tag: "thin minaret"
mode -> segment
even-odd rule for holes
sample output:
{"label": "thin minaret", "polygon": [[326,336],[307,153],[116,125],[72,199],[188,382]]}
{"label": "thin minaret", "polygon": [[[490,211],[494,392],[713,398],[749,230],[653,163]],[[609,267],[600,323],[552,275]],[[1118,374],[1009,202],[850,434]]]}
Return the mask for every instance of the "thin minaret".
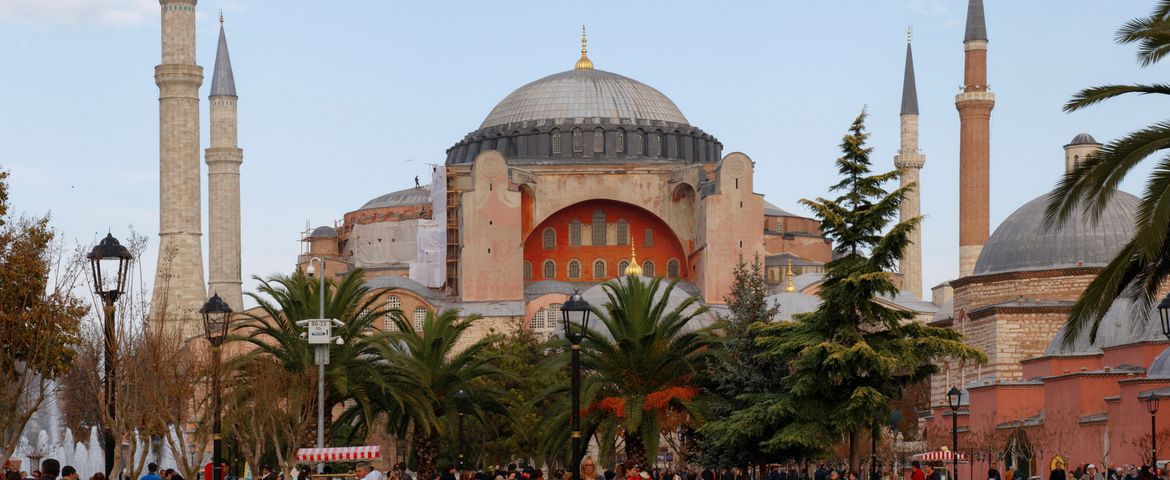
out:
{"label": "thin minaret", "polygon": [[959,232],[960,248],[959,277],[972,274],[982,248],[989,236],[989,168],[990,146],[989,127],[991,112],[995,104],[995,96],[989,89],[987,78],[987,49],[988,41],[982,0],[969,0],[964,41],[965,58],[964,81],[961,93],[957,95],[955,103],[960,117],[960,221]]}
{"label": "thin minaret", "polygon": [[240,189],[240,168],[243,158],[243,151],[237,145],[237,96],[221,13],[218,44],[209,97],[210,109],[210,147],[205,150],[205,160],[208,166],[209,206],[209,274],[208,291],[219,295],[235,311],[242,311]]}
{"label": "thin minaret", "polygon": [[[919,114],[911,42],[911,33],[908,29],[903,89],[900,114],[901,124],[901,138],[900,149],[894,159],[894,163],[899,172],[901,187],[914,186],[907,194],[900,207],[900,220],[904,221],[921,216],[919,173],[925,162],[925,155],[919,152]],[[912,292],[918,300],[922,298],[922,269],[921,226],[911,231],[910,238],[911,243],[900,262],[899,269],[903,276],[903,290]]]}
{"label": "thin minaret", "polygon": [[155,69],[155,80],[159,88],[160,154],[160,241],[150,316],[152,325],[189,339],[202,330],[198,311],[206,300],[201,245],[201,211],[199,89],[203,80],[203,69],[195,63],[196,0],[160,0],[161,7],[162,61]]}

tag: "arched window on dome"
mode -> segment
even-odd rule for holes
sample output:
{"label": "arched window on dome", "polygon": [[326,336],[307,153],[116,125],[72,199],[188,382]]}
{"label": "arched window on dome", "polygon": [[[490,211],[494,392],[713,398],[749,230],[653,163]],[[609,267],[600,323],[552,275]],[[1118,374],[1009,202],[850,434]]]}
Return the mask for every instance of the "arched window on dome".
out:
{"label": "arched window on dome", "polygon": [[615,153],[624,153],[625,134],[625,130],[619,129],[615,134]]}
{"label": "arched window on dome", "polygon": [[560,155],[562,152],[562,136],[558,129],[553,129],[551,135],[551,147],[553,155]]}
{"label": "arched window on dome", "polygon": [[660,133],[655,132],[650,134],[650,151],[648,156],[655,158],[661,156],[661,146],[662,146]]}
{"label": "arched window on dome", "polygon": [[526,281],[532,280],[533,274],[533,267],[530,261],[524,261],[523,266],[523,279]]}
{"label": "arched window on dome", "polygon": [[680,273],[679,270],[680,265],[677,259],[672,259],[668,261],[667,268],[667,273],[668,277],[673,278],[678,278]]}
{"label": "arched window on dome", "polygon": [[623,219],[619,219],[616,225],[616,245],[629,245],[629,234],[628,223]]}
{"label": "arched window on dome", "polygon": [[555,263],[552,259],[548,259],[543,262],[542,275],[544,279],[553,279],[555,276]]}
{"label": "arched window on dome", "polygon": [[569,246],[581,246],[581,223],[578,219],[574,218],[569,224]]}
{"label": "arched window on dome", "polygon": [[579,260],[571,260],[568,265],[568,277],[571,279],[580,279],[581,275],[581,266]]}
{"label": "arched window on dome", "polygon": [[538,310],[533,316],[529,324],[530,331],[541,340],[546,339],[554,333],[559,322],[561,304],[551,304]]}
{"label": "arched window on dome", "polygon": [[644,243],[643,241],[645,247],[653,247],[653,229],[647,228],[644,232]]}
{"label": "arched window on dome", "polygon": [[412,321],[412,325],[415,331],[422,332],[427,313],[427,309],[422,306],[418,306],[413,310]]}
{"label": "arched window on dome", "polygon": [[651,261],[648,260],[643,263],[643,276],[647,277],[651,277],[651,278],[655,276],[654,265],[655,264]]}
{"label": "arched window on dome", "polygon": [[593,212],[591,233],[592,237],[592,246],[602,246],[606,245],[606,216],[605,211],[601,209],[598,209]]}
{"label": "arched window on dome", "polygon": [[572,144],[573,152],[578,153],[583,152],[583,137],[582,132],[580,128],[574,128],[572,131]]}
{"label": "arched window on dome", "polygon": [[629,265],[629,261],[625,260],[621,260],[619,263],[618,268],[618,272],[619,276],[624,276],[626,275],[626,271]]}
{"label": "arched window on dome", "polygon": [[593,149],[594,153],[604,153],[605,136],[604,131],[602,128],[599,127],[594,129],[594,145]]}
{"label": "arched window on dome", "polygon": [[593,264],[593,279],[602,279],[606,278],[606,264],[604,260],[598,259]]}
{"label": "arched window on dome", "polygon": [[543,249],[552,249],[556,248],[556,234],[554,229],[550,227],[547,228],[542,231],[543,243]]}
{"label": "arched window on dome", "polygon": [[401,311],[402,305],[401,299],[395,295],[389,295],[386,300],[386,311],[383,330],[388,331],[396,328],[396,324],[394,323],[393,318],[395,311]]}
{"label": "arched window on dome", "polygon": [[630,138],[629,137],[630,142],[629,153],[636,156],[643,154],[643,138],[644,132],[640,129],[631,133]]}

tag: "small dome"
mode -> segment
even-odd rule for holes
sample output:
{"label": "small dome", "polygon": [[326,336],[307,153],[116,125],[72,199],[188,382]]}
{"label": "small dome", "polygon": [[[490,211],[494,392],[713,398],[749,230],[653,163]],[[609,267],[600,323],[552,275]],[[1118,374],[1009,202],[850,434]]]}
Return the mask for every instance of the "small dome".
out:
{"label": "small dome", "polygon": [[556,119],[597,118],[668,122],[687,125],[688,121],[671,100],[656,89],[635,80],[617,74],[591,68],[570,70],[545,77],[518,88],[497,104],[481,124],[480,129],[520,122]]}
{"label": "small dome", "polygon": [[429,186],[423,186],[389,193],[375,198],[365,203],[359,210],[429,204],[431,202]]}
{"label": "small dome", "polygon": [[1127,298],[1119,298],[1106,313],[1099,325],[1096,342],[1090,342],[1088,330],[1083,331],[1072,345],[1066,346],[1063,343],[1064,328],[1059,329],[1045,352],[1045,356],[1071,356],[1100,354],[1106,348],[1146,341],[1158,341],[1164,339],[1161,333],[1160,321],[1156,309],[1150,309],[1146,316],[1145,321],[1135,322],[1138,310],[1135,304]]}
{"label": "small dome", "polygon": [[327,226],[319,226],[314,229],[309,236],[309,238],[336,238],[338,235],[335,229],[331,227]]}
{"label": "small dome", "polygon": [[1096,141],[1094,137],[1087,133],[1080,133],[1074,137],[1066,146],[1081,145],[1100,145],[1099,141]]}
{"label": "small dome", "polygon": [[781,293],[767,296],[765,300],[766,304],[770,307],[778,307],[777,313],[772,319],[778,321],[792,321],[794,315],[815,312],[822,302],[819,296],[797,292],[783,292]]}
{"label": "small dome", "polygon": [[1146,373],[1148,378],[1161,378],[1165,379],[1170,378],[1170,348],[1167,348],[1154,359]]}
{"label": "small dome", "polygon": [[1094,226],[1080,210],[1075,210],[1062,228],[1049,231],[1044,228],[1045,210],[1049,196],[1045,194],[1021,206],[999,225],[983,247],[974,269],[974,275],[981,275],[1018,271],[1031,271],[1078,267],[1104,267],[1133,235],[1133,223],[1139,199],[1130,194],[1118,191],[1112,198]]}

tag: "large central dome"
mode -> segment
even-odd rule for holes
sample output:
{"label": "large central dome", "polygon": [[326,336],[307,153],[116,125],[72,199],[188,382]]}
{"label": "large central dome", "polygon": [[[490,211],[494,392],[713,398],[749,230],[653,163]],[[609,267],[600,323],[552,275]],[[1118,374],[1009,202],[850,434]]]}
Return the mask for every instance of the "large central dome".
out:
{"label": "large central dome", "polygon": [[652,87],[622,75],[595,69],[574,69],[545,77],[518,88],[496,105],[479,127],[484,128],[528,121],[559,119],[592,118],[610,119],[615,123],[626,120],[636,124],[640,120],[660,121],[688,125],[688,120],[668,97]]}

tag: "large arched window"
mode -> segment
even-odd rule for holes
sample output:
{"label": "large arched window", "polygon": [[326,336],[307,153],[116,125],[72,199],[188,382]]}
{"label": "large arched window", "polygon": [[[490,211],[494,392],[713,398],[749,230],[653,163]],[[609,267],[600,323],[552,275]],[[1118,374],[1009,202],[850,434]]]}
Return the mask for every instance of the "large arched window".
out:
{"label": "large arched window", "polygon": [[630,138],[630,144],[629,153],[632,155],[643,155],[642,147],[643,149],[643,133],[640,129],[639,131],[632,132]]}
{"label": "large arched window", "polygon": [[539,309],[533,316],[529,324],[530,331],[535,335],[542,339],[547,338],[554,333],[558,324],[560,315],[560,304],[551,304],[546,307]]}
{"label": "large arched window", "polygon": [[583,151],[583,138],[581,129],[575,128],[572,132],[573,152],[578,152],[578,153]]}
{"label": "large arched window", "polygon": [[620,153],[624,152],[625,134],[624,130],[619,129],[615,135],[615,152]]}
{"label": "large arched window", "polygon": [[427,313],[427,309],[422,306],[418,306],[413,310],[412,323],[413,328],[417,331],[422,331],[425,321]]}
{"label": "large arched window", "polygon": [[630,239],[629,234],[628,223],[623,219],[619,219],[616,225],[616,245],[627,245]]}
{"label": "large arched window", "polygon": [[605,136],[603,128],[597,127],[594,132],[594,145],[593,149],[594,153],[603,153],[604,151]]}
{"label": "large arched window", "polygon": [[653,230],[649,228],[644,230],[644,246],[649,247],[653,246]]}
{"label": "large arched window", "polygon": [[606,245],[606,215],[604,210],[599,209],[594,211],[592,219],[592,245],[597,246],[602,246]]}
{"label": "large arched window", "polygon": [[581,246],[581,222],[577,219],[573,219],[569,225],[569,246]]}
{"label": "large arched window", "polygon": [[547,279],[551,279],[555,277],[555,262],[550,259],[543,261],[542,274],[543,278]]}
{"label": "large arched window", "polygon": [[551,136],[551,146],[553,155],[560,155],[562,152],[562,135],[558,130],[554,129]]}
{"label": "large arched window", "polygon": [[386,300],[386,312],[383,330],[387,331],[392,329],[396,329],[396,325],[393,320],[394,311],[400,311],[402,307],[401,299],[395,295],[389,295]]}
{"label": "large arched window", "polygon": [[672,259],[668,261],[667,268],[667,275],[671,278],[678,278],[680,273],[679,269],[680,265],[677,259]]}
{"label": "large arched window", "polygon": [[650,148],[649,157],[657,157],[661,156],[661,135],[658,133],[650,133]]}
{"label": "large arched window", "polygon": [[527,261],[524,261],[523,266],[523,276],[524,280],[529,281],[527,280],[532,280],[533,274],[533,268],[531,262]]}
{"label": "large arched window", "polygon": [[606,278],[606,264],[604,260],[598,259],[593,264],[593,279],[602,279]]}
{"label": "large arched window", "polygon": [[550,227],[545,229],[542,233],[543,239],[543,248],[548,249],[552,249],[556,248],[556,234],[553,228]]}
{"label": "large arched window", "polygon": [[618,266],[618,270],[619,276],[624,276],[626,275],[626,271],[629,265],[629,261],[625,260],[621,260]]}
{"label": "large arched window", "polygon": [[654,263],[648,260],[643,263],[643,276],[650,277],[655,277],[654,267]]}
{"label": "large arched window", "polygon": [[571,279],[578,279],[582,276],[580,271],[581,267],[579,260],[571,260],[568,265],[568,277]]}

